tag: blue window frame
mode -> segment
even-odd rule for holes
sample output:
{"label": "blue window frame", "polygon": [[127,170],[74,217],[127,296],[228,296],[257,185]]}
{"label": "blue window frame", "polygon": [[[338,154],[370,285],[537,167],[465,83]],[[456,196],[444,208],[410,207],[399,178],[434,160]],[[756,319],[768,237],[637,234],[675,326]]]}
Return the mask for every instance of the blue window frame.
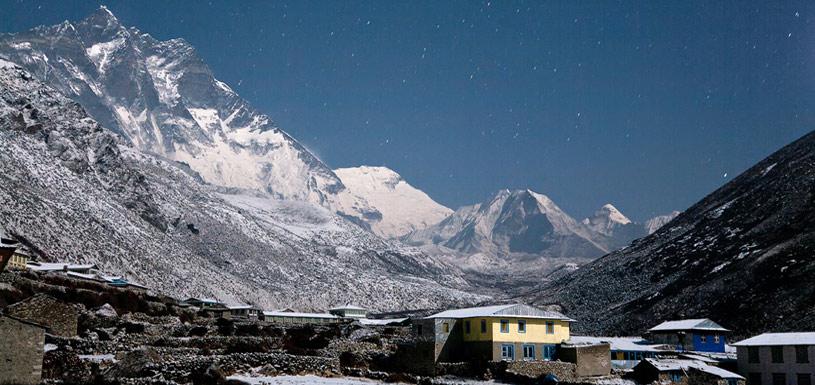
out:
{"label": "blue window frame", "polygon": [[518,332],[521,333],[525,333],[526,331],[526,321],[524,320],[518,320]]}
{"label": "blue window frame", "polygon": [[503,333],[509,333],[509,321],[507,320],[500,320],[500,332]]}
{"label": "blue window frame", "polygon": [[677,383],[682,381],[682,377],[681,373],[675,372],[670,372],[670,375],[671,381]]}
{"label": "blue window frame", "polygon": [[543,359],[547,361],[551,361],[555,359],[556,353],[556,345],[543,345]]}
{"label": "blue window frame", "polygon": [[501,347],[501,359],[505,361],[514,361],[515,357],[514,352],[514,345],[512,344],[502,344]]}
{"label": "blue window frame", "polygon": [[523,359],[526,360],[535,360],[536,358],[535,349],[535,345],[529,344],[525,344],[522,346],[523,350]]}

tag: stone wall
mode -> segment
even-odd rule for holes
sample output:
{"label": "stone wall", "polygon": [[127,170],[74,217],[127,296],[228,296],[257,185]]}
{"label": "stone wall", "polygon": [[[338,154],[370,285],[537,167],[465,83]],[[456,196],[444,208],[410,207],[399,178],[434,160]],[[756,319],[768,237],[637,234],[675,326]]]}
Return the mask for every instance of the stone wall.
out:
{"label": "stone wall", "polygon": [[41,380],[45,332],[44,328],[4,316],[0,316],[0,384],[17,384],[21,385],[38,384]]}
{"label": "stone wall", "polygon": [[529,379],[538,379],[552,373],[562,382],[576,382],[576,364],[559,361],[514,361],[512,362],[495,362],[491,364],[491,371],[498,373],[505,372],[511,381],[513,376]]}
{"label": "stone wall", "polygon": [[561,345],[558,354],[561,360],[576,364],[576,376],[581,377],[608,376],[611,371],[610,348],[610,344],[604,343],[603,344],[585,345]]}
{"label": "stone wall", "polygon": [[6,314],[42,325],[46,327],[49,334],[65,337],[72,337],[77,335],[77,328],[79,311],[74,305],[67,304],[47,295],[36,295],[23,301],[11,305],[5,310]]}

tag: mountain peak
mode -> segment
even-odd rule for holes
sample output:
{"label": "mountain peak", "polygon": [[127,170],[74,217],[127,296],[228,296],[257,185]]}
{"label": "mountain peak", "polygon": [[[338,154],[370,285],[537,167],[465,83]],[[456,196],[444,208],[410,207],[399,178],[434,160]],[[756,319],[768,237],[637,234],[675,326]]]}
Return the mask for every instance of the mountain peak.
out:
{"label": "mountain peak", "polygon": [[617,223],[624,224],[628,224],[632,221],[623,214],[614,206],[610,203],[606,203],[608,204],[603,205],[596,215],[602,215],[612,221]]}

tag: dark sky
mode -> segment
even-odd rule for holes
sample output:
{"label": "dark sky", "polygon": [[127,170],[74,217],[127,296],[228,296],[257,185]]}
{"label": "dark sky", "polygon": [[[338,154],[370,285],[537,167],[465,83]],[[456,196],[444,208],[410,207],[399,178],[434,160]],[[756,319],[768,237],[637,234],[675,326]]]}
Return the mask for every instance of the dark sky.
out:
{"label": "dark sky", "polygon": [[[636,220],[687,207],[767,155],[815,128],[815,2],[639,1],[486,2],[422,1],[378,2],[318,1],[269,2],[115,1],[104,2],[121,21],[162,39],[183,37],[192,43],[213,69],[214,73],[333,167],[387,165],[446,206],[455,207],[484,199],[502,188],[529,188],[548,195],[574,216],[583,217],[609,201]],[[0,2],[0,31],[18,31],[42,24],[81,19],[98,7],[99,2]]]}

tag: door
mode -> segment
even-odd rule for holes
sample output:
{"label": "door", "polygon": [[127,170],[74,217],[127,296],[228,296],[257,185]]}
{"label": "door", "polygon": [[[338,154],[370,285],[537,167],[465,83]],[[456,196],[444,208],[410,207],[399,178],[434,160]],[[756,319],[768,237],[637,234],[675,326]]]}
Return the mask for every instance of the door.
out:
{"label": "door", "polygon": [[551,361],[555,359],[556,347],[556,345],[543,345],[543,359],[547,361]]}

